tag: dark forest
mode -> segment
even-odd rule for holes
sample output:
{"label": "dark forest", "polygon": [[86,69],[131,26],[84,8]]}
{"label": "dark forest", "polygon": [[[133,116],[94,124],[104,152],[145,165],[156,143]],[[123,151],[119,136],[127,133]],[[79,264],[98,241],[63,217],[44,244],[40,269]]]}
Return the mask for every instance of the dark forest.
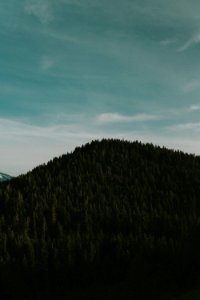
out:
{"label": "dark forest", "polygon": [[78,299],[110,299],[140,300],[147,299],[161,299],[166,293],[179,294],[199,284],[200,278],[200,157],[136,141],[132,142],[110,139],[111,140],[94,141],[76,149],[73,153],[66,154],[34,169],[25,175],[0,183],[0,287],[1,299],[52,299]]}

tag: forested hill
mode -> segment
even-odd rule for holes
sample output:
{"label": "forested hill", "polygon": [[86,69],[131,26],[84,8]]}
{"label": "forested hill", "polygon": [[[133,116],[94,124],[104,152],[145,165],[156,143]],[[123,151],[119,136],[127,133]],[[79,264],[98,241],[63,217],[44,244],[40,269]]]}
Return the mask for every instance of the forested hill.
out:
{"label": "forested hill", "polygon": [[76,149],[73,153],[55,158],[46,165],[40,166],[27,174],[0,184],[0,288],[6,298],[13,292],[26,294],[42,290],[61,290],[71,299],[147,299],[156,299],[168,290],[182,291],[182,287],[188,288],[193,284],[198,284],[200,275],[200,157],[141,143],[116,140],[103,140],[92,142]]}

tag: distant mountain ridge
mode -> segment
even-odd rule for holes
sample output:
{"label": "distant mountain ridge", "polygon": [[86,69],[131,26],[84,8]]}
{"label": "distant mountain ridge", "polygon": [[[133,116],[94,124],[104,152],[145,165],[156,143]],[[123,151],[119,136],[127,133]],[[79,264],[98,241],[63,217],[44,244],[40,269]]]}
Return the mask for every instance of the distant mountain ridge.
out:
{"label": "distant mountain ridge", "polygon": [[11,180],[13,177],[7,174],[0,172],[0,182]]}

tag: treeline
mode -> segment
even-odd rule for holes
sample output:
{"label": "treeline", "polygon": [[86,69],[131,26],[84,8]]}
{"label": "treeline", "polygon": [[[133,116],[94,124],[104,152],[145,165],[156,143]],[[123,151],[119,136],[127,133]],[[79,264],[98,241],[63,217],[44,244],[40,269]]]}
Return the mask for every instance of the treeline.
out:
{"label": "treeline", "polygon": [[[86,295],[93,285],[109,290],[109,294],[104,295],[105,299],[155,299],[168,289],[188,287],[200,279],[200,157],[141,143],[116,140],[95,141],[75,149],[74,153],[55,158],[46,165],[40,166],[27,174],[0,184],[0,288],[5,297],[18,292],[27,293],[40,290],[61,290],[66,294],[74,289],[84,290]],[[91,299],[102,299],[102,295],[96,295]],[[66,299],[74,299],[72,295]]]}

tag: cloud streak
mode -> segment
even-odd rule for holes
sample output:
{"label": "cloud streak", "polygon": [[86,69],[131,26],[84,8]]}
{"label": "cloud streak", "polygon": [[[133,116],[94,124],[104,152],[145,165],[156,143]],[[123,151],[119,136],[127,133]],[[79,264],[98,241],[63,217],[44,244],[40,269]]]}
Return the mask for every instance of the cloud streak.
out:
{"label": "cloud streak", "polygon": [[164,39],[166,40],[162,40],[160,43],[160,45],[165,47],[170,45],[176,42],[176,40],[172,39]]}
{"label": "cloud streak", "polygon": [[182,52],[186,50],[196,44],[199,44],[200,42],[200,34],[198,34],[194,36],[183,44],[177,51],[180,52]]}
{"label": "cloud streak", "polygon": [[40,65],[43,71],[46,71],[53,67],[54,65],[55,64],[53,59],[47,56],[42,56],[42,57],[40,61]]}
{"label": "cloud streak", "polygon": [[26,2],[25,8],[25,12],[28,14],[33,16],[37,18],[41,23],[46,24],[50,23],[54,18],[53,15],[49,2],[48,2],[45,0],[38,0],[34,1],[30,1]]}
{"label": "cloud streak", "polygon": [[189,131],[198,132],[200,131],[200,122],[188,122],[186,123],[176,124],[169,127],[170,130],[179,132],[180,131],[187,131],[185,130]]}
{"label": "cloud streak", "polygon": [[183,90],[185,93],[189,93],[199,89],[200,87],[200,80],[195,80],[197,79],[190,81],[188,83],[187,82],[183,88]]}
{"label": "cloud streak", "polygon": [[139,114],[131,116],[124,115],[117,113],[104,113],[102,114],[101,114],[96,117],[96,121],[99,123],[105,124],[106,123],[122,123],[139,122],[143,122],[159,120],[160,118],[160,117],[156,115],[146,114]]}
{"label": "cloud streak", "polygon": [[200,105],[191,105],[189,109],[191,111],[196,111],[200,110]]}

